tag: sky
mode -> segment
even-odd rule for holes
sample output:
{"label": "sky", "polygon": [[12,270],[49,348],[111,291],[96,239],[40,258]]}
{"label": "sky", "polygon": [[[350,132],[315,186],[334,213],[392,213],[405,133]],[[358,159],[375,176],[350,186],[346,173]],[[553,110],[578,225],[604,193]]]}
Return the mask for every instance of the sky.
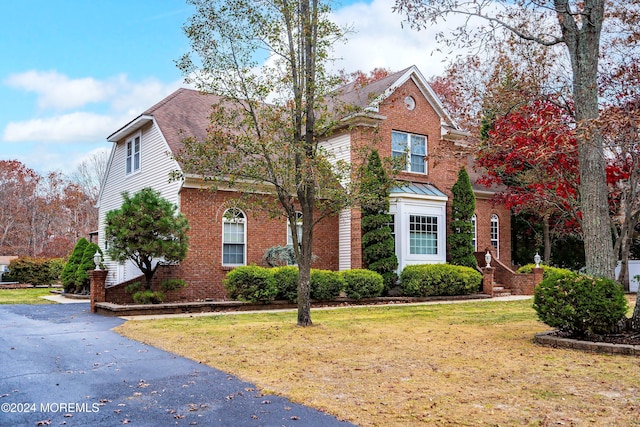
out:
{"label": "sky", "polygon": [[[0,45],[2,56],[0,63],[0,160],[18,160],[42,174],[55,170],[70,175],[79,164],[99,151],[110,151],[112,146],[105,138],[150,107],[180,87],[187,87],[175,61],[189,51],[189,42],[181,29],[193,12],[193,8],[182,0],[32,0],[27,1],[0,1]],[[378,67],[397,71],[416,64],[426,78],[441,74],[445,70],[447,57],[436,52],[435,28],[418,32],[402,27],[402,16],[392,13],[393,0],[343,0],[334,13],[334,21],[354,29],[346,44],[337,46],[335,55],[341,59],[335,66],[348,72],[359,70],[366,72]]]}

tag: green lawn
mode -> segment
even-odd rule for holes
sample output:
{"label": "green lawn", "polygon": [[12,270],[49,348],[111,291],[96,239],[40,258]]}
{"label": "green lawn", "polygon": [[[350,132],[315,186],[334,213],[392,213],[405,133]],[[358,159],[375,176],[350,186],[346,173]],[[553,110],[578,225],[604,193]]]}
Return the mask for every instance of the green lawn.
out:
{"label": "green lawn", "polygon": [[51,295],[50,288],[27,288],[25,289],[0,289],[0,304],[50,304],[54,302],[39,297],[44,296]]}
{"label": "green lawn", "polygon": [[535,333],[551,329],[536,319],[530,300],[507,302],[475,302],[442,305],[365,307],[312,311],[313,327],[296,327],[296,312],[232,315],[139,321],[129,321],[116,329],[122,334],[223,370],[255,383],[264,392],[279,394],[363,426],[407,426],[411,425],[460,426],[476,425],[507,426],[515,425],[548,426],[553,425],[640,426],[640,358],[603,355],[537,346],[532,340]]}

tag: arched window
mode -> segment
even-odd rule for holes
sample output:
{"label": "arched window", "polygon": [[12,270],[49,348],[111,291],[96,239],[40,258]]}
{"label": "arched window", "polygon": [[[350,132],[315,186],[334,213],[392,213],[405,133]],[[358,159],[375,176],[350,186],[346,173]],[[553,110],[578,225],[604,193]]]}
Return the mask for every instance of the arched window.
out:
{"label": "arched window", "polygon": [[471,218],[471,222],[473,227],[473,235],[472,244],[475,252],[476,250],[477,252],[477,217],[475,213]]}
{"label": "arched window", "polygon": [[490,233],[491,245],[496,250],[495,256],[499,259],[499,219],[496,214],[492,214],[491,217]]}
{"label": "arched window", "polygon": [[240,209],[234,208],[230,208],[225,211],[223,217],[223,248],[222,265],[245,265],[246,241],[246,216]]}
{"label": "arched window", "polygon": [[[299,244],[300,242],[301,244],[302,236],[302,213],[297,211],[296,212],[296,230]],[[293,246],[293,238],[288,219],[287,221],[287,226],[286,224],[287,232],[287,246]]]}

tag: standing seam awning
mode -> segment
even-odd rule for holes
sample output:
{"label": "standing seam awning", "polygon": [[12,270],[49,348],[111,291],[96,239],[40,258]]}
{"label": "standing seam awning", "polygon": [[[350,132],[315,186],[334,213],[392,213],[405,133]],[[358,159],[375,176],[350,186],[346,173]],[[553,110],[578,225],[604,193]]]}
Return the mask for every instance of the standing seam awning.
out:
{"label": "standing seam awning", "polygon": [[412,194],[424,196],[429,196],[448,199],[447,195],[439,190],[434,186],[430,184],[414,183],[408,183],[392,189],[391,188],[390,195],[399,194]]}

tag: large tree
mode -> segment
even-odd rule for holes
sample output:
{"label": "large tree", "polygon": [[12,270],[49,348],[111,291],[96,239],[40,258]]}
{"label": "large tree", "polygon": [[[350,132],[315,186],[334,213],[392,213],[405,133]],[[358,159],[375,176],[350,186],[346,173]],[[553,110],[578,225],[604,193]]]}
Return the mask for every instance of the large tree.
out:
{"label": "large tree", "polygon": [[[605,0],[570,1],[564,0],[533,2],[525,0],[496,0],[492,1],[472,0],[465,2],[454,0],[396,0],[396,10],[406,15],[410,23],[415,27],[422,28],[453,15],[461,15],[468,18],[463,25],[454,30],[446,39],[467,44],[482,42],[498,33],[508,32],[524,40],[550,47],[564,45],[568,54],[572,73],[572,93],[575,104],[574,116],[576,121],[580,175],[580,204],[583,214],[581,222],[584,236],[587,270],[592,274],[613,278],[615,259],[612,240],[609,231],[609,217],[605,171],[605,161],[602,135],[593,123],[599,116],[597,83],[601,36],[605,14]],[[525,25],[534,19],[539,23],[556,21],[551,33],[545,25]],[[481,24],[474,30],[468,23],[479,18]]]}
{"label": "large tree", "polygon": [[[331,134],[337,116],[329,111],[330,102],[327,96],[340,80],[326,72],[332,44],[343,37],[343,31],[330,21],[330,2],[318,0],[287,1],[219,0],[188,0],[195,6],[196,12],[184,28],[193,50],[179,61],[180,68],[201,90],[221,96],[220,102],[213,106],[212,120],[206,140],[186,139],[184,152],[178,157],[186,174],[196,174],[207,178],[215,188],[222,183],[241,191],[256,206],[286,218],[292,230],[297,230],[298,212],[302,212],[302,236],[292,231],[293,245],[299,269],[298,288],[298,326],[311,325],[309,285],[314,227],[324,216],[334,214],[346,206],[349,199],[345,195],[347,179],[339,175],[319,146],[319,141]],[[251,197],[252,194],[267,192],[275,197]]]}
{"label": "large tree", "polygon": [[121,208],[107,212],[105,220],[105,237],[108,243],[107,253],[111,259],[118,261],[131,260],[145,276],[145,289],[151,290],[152,279],[159,264],[159,260],[166,262],[179,262],[186,257],[188,245],[188,225],[186,217],[177,211],[177,206],[160,196],[159,192],[147,187],[131,196],[126,192],[122,193],[123,201]]}

